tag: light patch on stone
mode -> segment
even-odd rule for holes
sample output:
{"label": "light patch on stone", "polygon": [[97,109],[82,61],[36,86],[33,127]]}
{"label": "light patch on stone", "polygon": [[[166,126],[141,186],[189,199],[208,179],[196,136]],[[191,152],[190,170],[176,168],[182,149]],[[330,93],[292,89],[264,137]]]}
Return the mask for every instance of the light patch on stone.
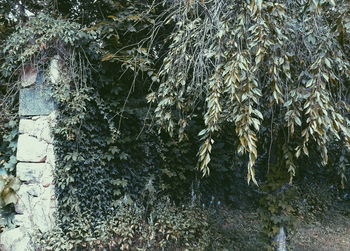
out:
{"label": "light patch on stone", "polygon": [[34,121],[31,119],[21,119],[19,123],[19,133],[23,134],[28,133],[29,135],[29,132],[33,131],[34,125]]}
{"label": "light patch on stone", "polygon": [[38,198],[44,191],[42,187],[40,185],[36,184],[30,184],[28,185],[22,185],[18,192],[17,193],[19,200],[17,204],[15,205],[15,209],[17,213],[22,214],[25,212],[32,212],[32,210],[36,204],[40,201],[40,198]]}
{"label": "light patch on stone", "polygon": [[43,170],[43,174],[40,181],[43,187],[48,187],[52,185],[54,181],[53,171],[51,165],[49,164],[45,164],[45,168]]}
{"label": "light patch on stone", "polygon": [[16,226],[30,226],[29,216],[25,215],[18,214],[14,216],[13,224]]}
{"label": "light patch on stone", "polygon": [[36,119],[37,120],[29,119],[21,119],[19,125],[19,133],[23,134],[27,134],[31,136],[35,137],[40,140],[43,140],[49,143],[53,143],[53,138],[50,129],[50,121],[48,116],[41,116]]}
{"label": "light patch on stone", "polygon": [[47,154],[46,163],[47,163],[52,167],[54,167],[55,166],[56,158],[54,150],[54,146],[51,144],[49,144],[47,150]]}
{"label": "light patch on stone", "polygon": [[53,209],[51,207],[51,201],[49,200],[44,200],[42,199],[35,204],[30,213],[32,214],[31,216],[33,225],[42,232],[45,232],[51,229],[54,223]]}
{"label": "light patch on stone", "polygon": [[59,56],[57,55],[51,60],[50,65],[50,71],[49,69],[50,74],[50,78],[51,82],[55,84],[58,83],[60,76]]}
{"label": "light patch on stone", "polygon": [[30,184],[22,186],[18,192],[19,202],[15,205],[15,209],[17,213],[22,214],[18,221],[19,225],[22,222],[26,224],[22,226],[30,227],[32,229],[38,229],[43,232],[51,229],[54,224],[55,201],[50,200],[54,195],[54,188],[53,186],[46,188],[43,187],[38,184]]}
{"label": "light patch on stone", "polygon": [[35,249],[31,246],[31,242],[29,236],[25,233],[25,229],[21,228],[17,228],[6,231],[2,233],[1,232],[0,241],[2,244],[4,249],[2,250],[7,251],[31,251]]}
{"label": "light patch on stone", "polygon": [[56,110],[52,112],[48,115],[48,116],[50,123],[51,127],[54,127],[57,123],[57,119],[59,115],[57,111]]}
{"label": "light patch on stone", "polygon": [[45,162],[46,157],[47,155],[47,151],[48,145],[45,141],[41,141],[34,137],[24,134],[20,135],[19,135],[18,141],[17,154],[17,161],[22,162],[34,162],[38,163]]}
{"label": "light patch on stone", "polygon": [[17,164],[16,173],[17,171],[17,177],[22,181],[30,183],[40,183],[43,177],[44,172],[46,172],[45,168],[46,169],[48,168],[47,164],[43,163],[27,163],[21,162]]}

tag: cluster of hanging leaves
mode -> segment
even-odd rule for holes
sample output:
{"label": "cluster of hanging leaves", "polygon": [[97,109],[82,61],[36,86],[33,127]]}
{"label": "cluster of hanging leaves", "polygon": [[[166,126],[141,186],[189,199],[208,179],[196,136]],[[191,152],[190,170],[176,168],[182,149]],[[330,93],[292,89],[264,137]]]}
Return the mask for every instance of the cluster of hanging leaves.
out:
{"label": "cluster of hanging leaves", "polygon": [[260,0],[202,0],[184,1],[164,1],[167,6],[164,23],[173,24],[174,28],[167,40],[169,47],[158,75],[158,89],[148,95],[148,101],[156,103],[155,116],[159,125],[172,135],[176,132],[182,140],[185,136],[185,129],[198,110],[204,110],[203,115],[205,127],[199,134],[202,142],[198,154],[198,165],[204,176],[209,174],[209,163],[215,135],[224,124],[230,123],[238,138],[236,143],[238,153],[249,155],[247,180],[256,183],[254,167],[258,156],[257,147],[263,122],[274,123],[274,115],[277,110],[284,120],[280,125],[287,130],[284,144],[294,143],[286,156],[286,165],[292,178],[295,174],[294,157],[298,158],[302,154],[308,155],[311,142],[316,142],[322,157],[322,165],[328,162],[327,145],[331,142],[337,142],[350,149],[350,136],[348,112],[350,108],[347,102],[347,90],[350,76],[349,45],[350,19],[348,1],[320,0],[307,1],[303,0],[286,1]]}

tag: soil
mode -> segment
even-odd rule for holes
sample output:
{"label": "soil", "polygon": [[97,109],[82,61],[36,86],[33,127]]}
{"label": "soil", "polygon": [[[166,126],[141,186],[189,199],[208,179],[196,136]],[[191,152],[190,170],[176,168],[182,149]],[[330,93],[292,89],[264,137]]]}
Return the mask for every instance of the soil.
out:
{"label": "soil", "polygon": [[[298,219],[296,226],[292,233],[288,233],[288,251],[350,251],[350,202],[342,203],[338,203],[322,214],[310,219]],[[256,211],[252,210],[229,210],[219,210],[217,215],[216,222],[221,222],[218,227],[220,231],[225,239],[230,239],[225,248],[216,246],[214,250],[247,250],[252,251],[257,250],[262,251],[268,249],[266,238],[262,231],[262,224]]]}
{"label": "soil", "polygon": [[320,217],[321,220],[310,223],[300,222],[294,233],[289,237],[292,250],[301,251],[350,251],[350,217],[349,213],[350,205],[342,204],[330,210]]}

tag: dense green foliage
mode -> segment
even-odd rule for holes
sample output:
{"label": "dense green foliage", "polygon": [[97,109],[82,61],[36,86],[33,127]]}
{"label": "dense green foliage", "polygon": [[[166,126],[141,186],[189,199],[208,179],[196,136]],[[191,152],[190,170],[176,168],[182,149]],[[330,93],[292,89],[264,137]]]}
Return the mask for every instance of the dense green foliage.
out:
{"label": "dense green foliage", "polygon": [[[18,1],[17,6],[11,1],[0,0],[4,7],[0,12],[1,63],[0,88],[0,170],[13,192],[17,189],[15,181],[10,175],[15,173],[17,128],[17,107],[18,81],[22,68],[30,64],[46,74],[51,59],[56,57],[62,68],[59,81],[55,82],[44,76],[44,84],[51,89],[58,106],[58,124],[54,129],[57,160],[55,174],[56,195],[58,203],[57,224],[53,231],[37,237],[38,246],[54,250],[106,248],[113,249],[132,249],[187,248],[196,250],[232,247],[232,237],[225,236],[212,221],[209,211],[224,206],[251,208],[260,205],[260,217],[269,236],[273,236],[281,226],[290,227],[295,216],[307,214],[325,203],[306,198],[307,206],[295,202],[308,192],[298,188],[298,183],[324,180],[346,186],[348,148],[350,143],[348,90],[350,71],[350,25],[349,4],[345,1],[320,0],[268,1],[257,0],[237,1],[230,0],[132,1],[105,0],[97,1],[66,0],[62,1]],[[248,180],[260,185],[248,187],[244,178],[247,174]],[[5,200],[5,205],[14,202],[12,197]],[[24,9],[31,12],[34,16],[28,17]],[[291,184],[296,175],[296,185]]]}
{"label": "dense green foliage", "polygon": [[[193,209],[179,209],[168,203],[156,204],[152,196],[171,197],[179,203],[187,202],[195,171],[190,163],[195,157],[195,152],[187,158],[180,155],[189,151],[190,147],[179,150],[172,148],[176,143],[168,137],[159,135],[148,128],[135,141],[135,137],[143,130],[143,111],[147,111],[146,99],[138,97],[129,97],[128,106],[123,105],[123,100],[129,91],[129,82],[133,77],[135,71],[125,72],[125,66],[132,69],[135,56],[139,51],[138,46],[120,53],[123,62],[117,60],[114,64],[100,62],[107,60],[103,49],[97,47],[98,40],[106,36],[106,40],[110,39],[101,23],[85,29],[77,23],[51,17],[40,13],[36,18],[30,19],[7,39],[4,53],[11,52],[11,56],[7,57],[2,67],[3,77],[26,64],[32,63],[42,72],[48,71],[50,60],[55,56],[63,67],[59,82],[53,82],[49,77],[45,77],[44,84],[52,89],[59,111],[58,123],[54,130],[56,140],[55,147],[57,158],[55,173],[58,214],[57,229],[40,241],[44,247],[56,246],[65,243],[62,248],[72,247],[93,246],[103,239],[103,246],[114,238],[121,238],[118,233],[123,235],[127,229],[135,237],[126,236],[124,241],[117,241],[112,245],[124,249],[140,244],[140,248],[176,245],[183,243],[190,247],[200,245],[207,231],[206,220],[196,219],[197,214],[201,219],[203,212]],[[132,206],[123,215],[119,204],[125,197]],[[123,18],[117,27],[128,32],[129,27]],[[126,219],[118,219],[124,215],[135,217],[134,226]],[[90,222],[82,230],[79,219]],[[164,213],[172,216],[175,220],[168,222],[163,221],[168,217]],[[114,75],[116,67],[123,76],[122,80],[118,75]],[[108,233],[98,230],[101,228],[111,228]],[[183,184],[182,189],[177,189],[177,184]],[[113,24],[105,23],[110,30]],[[115,221],[125,222],[120,226]],[[144,156],[148,156],[148,160],[144,163]],[[139,208],[133,213],[134,207]],[[138,67],[142,67],[142,61]],[[134,242],[134,238],[140,239]]]}
{"label": "dense green foliage", "polygon": [[[158,90],[148,96],[150,101],[157,100],[156,119],[171,135],[178,126],[180,140],[186,127],[198,108],[203,106],[201,100],[205,100],[205,106],[202,112],[206,128],[199,133],[203,142],[199,150],[199,167],[205,175],[209,173],[208,166],[215,134],[224,123],[229,123],[236,133],[238,153],[248,153],[248,183],[251,179],[256,183],[253,167],[258,157],[259,139],[271,134],[270,141],[278,141],[280,147],[284,146],[292,155],[285,153],[286,167],[292,178],[297,170],[293,160],[302,154],[309,155],[309,146],[315,142],[321,154],[324,166],[328,163],[327,145],[333,141],[349,147],[350,132],[348,128],[349,120],[345,115],[349,110],[345,93],[349,79],[348,45],[344,40],[348,35],[348,6],[344,0],[335,5],[335,1],[176,1],[169,10],[167,18],[176,24],[169,38],[170,42],[169,48],[159,73],[160,83]],[[261,127],[268,132],[260,134]],[[264,148],[259,151],[268,152],[269,148]]]}

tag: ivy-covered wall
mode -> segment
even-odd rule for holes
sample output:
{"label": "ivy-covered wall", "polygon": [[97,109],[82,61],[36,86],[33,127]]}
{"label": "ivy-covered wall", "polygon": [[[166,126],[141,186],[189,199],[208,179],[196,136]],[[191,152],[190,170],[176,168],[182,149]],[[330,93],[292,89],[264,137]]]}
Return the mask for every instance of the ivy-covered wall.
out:
{"label": "ivy-covered wall", "polygon": [[[51,161],[46,156],[45,149],[53,149],[57,160],[53,172],[55,187],[55,197],[57,204],[57,215],[53,229],[47,232],[37,231],[32,237],[35,247],[51,250],[68,250],[76,248],[108,246],[124,250],[136,247],[141,249],[183,246],[197,248],[204,246],[208,238],[207,214],[197,208],[197,202],[193,195],[192,206],[188,208],[178,208],[174,203],[183,203],[188,204],[191,187],[193,193],[198,191],[197,172],[194,168],[195,152],[191,148],[185,149],[188,143],[179,143],[165,135],[159,135],[155,129],[144,126],[143,116],[147,109],[147,101],[141,96],[144,87],[140,85],[136,88],[135,95],[129,95],[128,106],[123,106],[134,71],[125,71],[121,64],[101,63],[100,48],[96,50],[95,29],[85,30],[76,23],[40,14],[34,18],[10,37],[5,51],[13,53],[14,57],[8,57],[3,70],[10,72],[17,68],[25,69],[27,77],[22,77],[23,88],[19,96],[20,115],[26,118],[20,124],[26,124],[34,130],[27,128],[28,134],[19,135],[19,145],[26,140],[31,140],[27,146],[38,143],[36,149],[43,149],[35,153],[35,159],[28,160],[33,168],[33,162],[40,162],[35,170],[36,178],[24,178],[23,188],[43,179],[40,177],[44,162]],[[57,124],[53,127],[54,144],[49,144],[41,138],[47,134],[36,128],[46,120],[37,116],[39,111],[46,115],[48,106],[57,108]],[[33,44],[28,38],[31,33],[41,45]],[[55,100],[56,104],[46,103],[50,96]],[[32,89],[33,79],[36,80],[37,90]],[[11,242],[16,241],[7,236],[5,231],[4,238]],[[21,227],[9,231],[18,233]],[[35,193],[33,197],[38,198],[40,193]],[[22,45],[24,50],[20,49],[18,44]],[[58,72],[56,66],[62,66]],[[41,27],[45,27],[44,34]],[[51,93],[47,93],[50,86]]]}

